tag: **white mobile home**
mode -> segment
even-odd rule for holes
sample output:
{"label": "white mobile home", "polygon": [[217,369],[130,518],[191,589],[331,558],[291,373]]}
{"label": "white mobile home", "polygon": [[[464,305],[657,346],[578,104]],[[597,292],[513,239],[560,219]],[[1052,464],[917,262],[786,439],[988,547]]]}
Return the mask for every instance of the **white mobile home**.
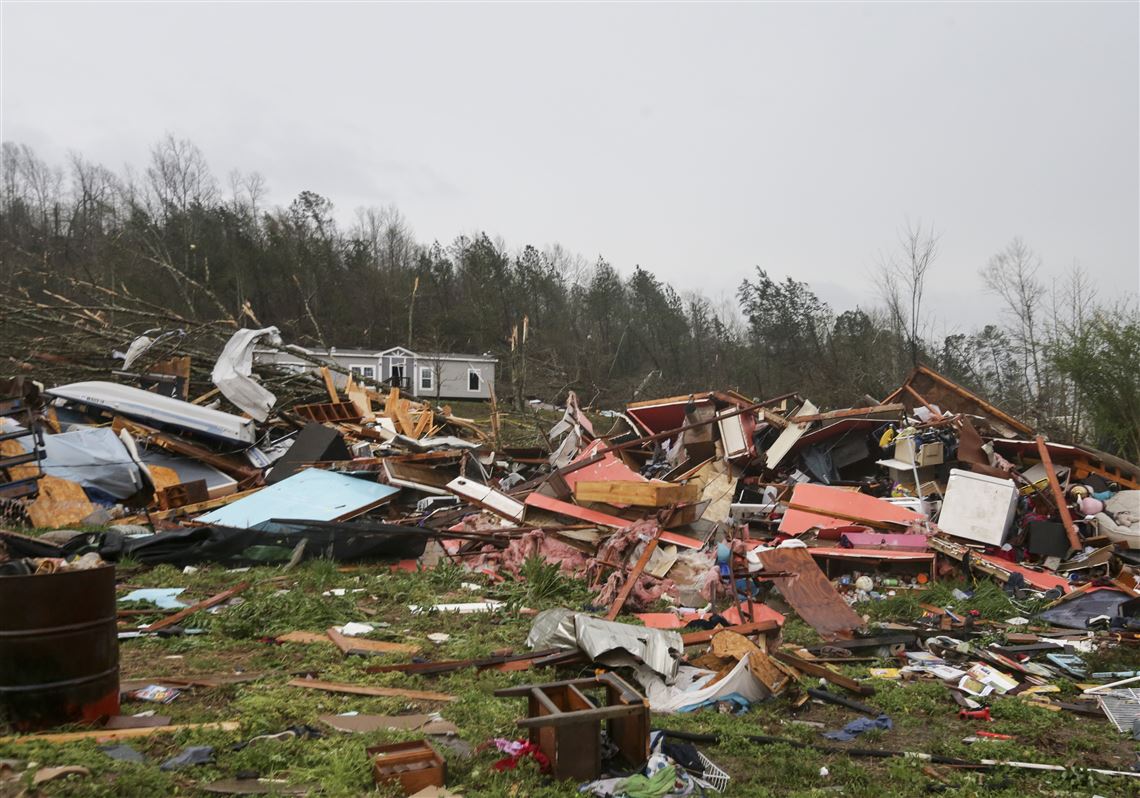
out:
{"label": "white mobile home", "polygon": [[[355,374],[363,382],[400,388],[402,393],[418,398],[461,399],[489,399],[494,386],[497,359],[488,354],[478,355],[455,353],[418,353],[404,347],[395,347],[381,351],[333,348],[327,349],[303,349],[312,358],[333,363]],[[313,364],[284,352],[257,352],[258,360],[298,371],[317,368]]]}

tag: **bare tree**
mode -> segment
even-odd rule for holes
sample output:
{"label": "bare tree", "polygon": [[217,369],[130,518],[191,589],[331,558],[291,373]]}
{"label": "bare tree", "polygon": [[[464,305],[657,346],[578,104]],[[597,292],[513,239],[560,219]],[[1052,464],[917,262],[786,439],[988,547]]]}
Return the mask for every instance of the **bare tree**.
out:
{"label": "bare tree", "polygon": [[1042,340],[1041,305],[1047,291],[1036,276],[1041,264],[1040,258],[1019,238],[1014,238],[1005,248],[993,256],[981,273],[987,288],[1003,300],[1006,312],[1013,320],[1010,335],[1021,356],[1022,374],[1026,401],[1034,410],[1040,424],[1042,411],[1041,403],[1044,393],[1043,346]]}
{"label": "bare tree", "polygon": [[900,233],[898,250],[893,254],[880,257],[875,279],[896,334],[904,342],[911,367],[918,363],[926,324],[922,307],[927,275],[937,256],[940,236],[932,226],[925,229],[920,221],[913,225],[908,221],[904,230]]}
{"label": "bare tree", "polygon": [[165,219],[173,209],[185,214],[192,205],[210,206],[217,200],[217,186],[200,149],[189,140],[176,138],[169,133],[151,152],[151,165],[146,169],[147,183],[153,212]]}

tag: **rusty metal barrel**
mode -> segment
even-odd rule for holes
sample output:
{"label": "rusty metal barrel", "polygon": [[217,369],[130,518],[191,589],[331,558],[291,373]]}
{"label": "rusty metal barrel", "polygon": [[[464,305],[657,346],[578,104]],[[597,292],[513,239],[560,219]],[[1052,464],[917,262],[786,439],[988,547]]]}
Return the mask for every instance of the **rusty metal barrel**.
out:
{"label": "rusty metal barrel", "polygon": [[116,617],[115,567],[107,566],[86,570],[67,571],[42,575],[0,576],[0,722],[22,731],[41,729],[72,722],[90,722],[119,712],[119,660]]}

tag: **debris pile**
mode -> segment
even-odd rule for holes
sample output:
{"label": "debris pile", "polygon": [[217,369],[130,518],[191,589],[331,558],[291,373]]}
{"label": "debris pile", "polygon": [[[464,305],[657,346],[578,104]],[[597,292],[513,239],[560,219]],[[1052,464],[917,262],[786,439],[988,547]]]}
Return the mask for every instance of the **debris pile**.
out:
{"label": "debris pile", "polygon": [[[571,391],[542,448],[504,445],[493,399],[490,429],[438,402],[421,401],[314,361],[312,372],[257,376],[255,348],[283,346],[274,327],[233,332],[208,372],[214,388],[192,398],[203,349],[176,350],[190,337],[156,330],[128,341],[116,377],[43,386],[24,376],[0,382],[0,579],[42,579],[118,563],[132,573],[162,563],[182,569],[281,566],[284,575],[309,559],[421,572],[446,566],[465,575],[469,601],[405,602],[409,617],[519,614],[531,620],[525,644],[482,657],[446,659],[424,650],[450,639],[438,631],[424,641],[369,638],[390,620],[380,616],[316,631],[264,632],[272,644],[320,644],[371,662],[364,673],[421,678],[462,671],[600,668],[594,677],[503,687],[495,695],[526,698],[526,741],[497,740],[495,770],[535,765],[551,778],[577,780],[595,795],[662,795],[725,790],[733,776],[691,745],[716,739],[650,728],[657,717],[703,710],[742,714],[761,701],[786,700],[794,708],[821,702],[856,716],[818,732],[818,750],[895,728],[890,714],[873,706],[877,682],[940,684],[969,741],[983,746],[1004,736],[987,730],[992,700],[1009,695],[1052,711],[1109,719],[1120,733],[1140,735],[1140,673],[1093,671],[1087,659],[1108,648],[1136,651],[1140,638],[1140,467],[1084,445],[1056,443],[923,365],[884,400],[826,412],[795,393],[759,401],[725,390],[640,401],[606,414],[587,413]],[[406,794],[447,794],[449,753],[435,741],[457,730],[441,716],[322,715],[334,731],[418,733],[419,739],[367,747],[375,781]],[[149,606],[119,611],[119,640],[197,633],[202,612],[234,613],[255,580],[242,578],[195,603],[179,598],[183,589],[133,590],[119,599]],[[583,607],[518,606],[495,597],[495,586],[525,581],[539,571],[586,585],[590,597]],[[443,704],[457,700],[452,694],[370,681],[345,682],[307,671],[285,682],[297,690]],[[154,679],[119,684],[125,699],[175,704],[192,682]],[[163,770],[213,765],[220,751],[192,746],[161,764]],[[970,602],[996,594],[1009,610],[1005,618],[985,617]],[[813,643],[792,643],[784,632],[790,617],[810,627]],[[976,757],[957,766],[1065,767]],[[130,727],[131,736],[190,726],[165,723]],[[330,601],[353,599],[340,588],[325,592]],[[19,730],[33,728],[14,715],[3,719]]]}

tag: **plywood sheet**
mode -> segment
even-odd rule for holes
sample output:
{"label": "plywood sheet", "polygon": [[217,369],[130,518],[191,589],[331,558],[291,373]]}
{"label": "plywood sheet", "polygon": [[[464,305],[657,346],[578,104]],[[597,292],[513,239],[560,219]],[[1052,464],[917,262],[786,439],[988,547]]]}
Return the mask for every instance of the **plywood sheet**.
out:
{"label": "plywood sheet", "polygon": [[802,619],[810,625],[824,638],[850,637],[854,629],[863,625],[862,618],[847,605],[815,562],[807,548],[780,548],[760,553],[761,561],[766,571],[774,572],[787,571],[791,576],[771,578],[783,597]]}

